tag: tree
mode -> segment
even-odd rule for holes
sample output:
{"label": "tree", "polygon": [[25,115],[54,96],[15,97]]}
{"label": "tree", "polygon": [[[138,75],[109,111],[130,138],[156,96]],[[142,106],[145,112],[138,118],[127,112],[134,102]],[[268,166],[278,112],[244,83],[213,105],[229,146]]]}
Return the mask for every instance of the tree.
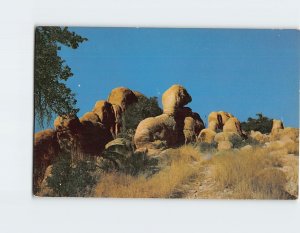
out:
{"label": "tree", "polygon": [[62,81],[67,81],[69,77],[73,76],[71,69],[57,53],[61,49],[61,45],[76,49],[79,45],[81,43],[88,40],[73,32],[69,31],[67,27],[36,27],[35,32],[35,42],[34,73],[34,100],[35,118],[38,124],[43,128],[46,121],[48,125],[54,114],[61,115],[77,113],[75,96],[69,88]]}
{"label": "tree", "polygon": [[254,119],[254,118],[249,117],[247,121],[241,123],[241,126],[244,131],[249,132],[252,130],[256,131],[260,131],[262,133],[270,133],[272,129],[273,119],[271,119],[265,116],[264,117],[262,113],[258,113],[255,115],[259,118]]}
{"label": "tree", "polygon": [[129,106],[124,113],[122,117],[122,123],[121,136],[123,137],[127,135],[133,135],[139,123],[144,119],[149,117],[153,117],[162,114],[162,110],[159,106],[157,101],[157,97],[153,97],[147,98],[143,96],[139,97],[138,98],[138,102],[135,103]]}

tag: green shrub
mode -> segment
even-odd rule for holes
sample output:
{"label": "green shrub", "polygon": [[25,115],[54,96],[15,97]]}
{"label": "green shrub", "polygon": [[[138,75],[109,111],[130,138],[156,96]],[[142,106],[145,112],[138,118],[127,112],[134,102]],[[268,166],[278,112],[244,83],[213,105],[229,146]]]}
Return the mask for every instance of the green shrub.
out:
{"label": "green shrub", "polygon": [[86,159],[87,160],[79,160],[72,163],[70,154],[65,152],[59,156],[53,164],[51,175],[47,179],[47,183],[48,187],[52,189],[55,196],[87,196],[90,192],[93,187],[96,183],[96,177],[92,174],[96,170],[96,166],[95,161]]}
{"label": "green shrub", "polygon": [[201,142],[199,145],[200,149],[201,152],[206,153],[213,152],[215,151],[217,147],[217,143],[215,142],[209,143],[205,142]]}
{"label": "green shrub", "polygon": [[230,141],[233,145],[233,148],[237,148],[238,149],[247,145],[256,146],[260,145],[260,143],[256,140],[250,137],[246,139],[243,138],[237,135],[233,135],[230,139]]}
{"label": "green shrub", "polygon": [[101,163],[100,167],[107,172],[115,171],[133,176],[136,176],[142,174],[150,175],[154,174],[157,170],[158,160],[154,158],[151,158],[144,153],[139,152],[135,153],[132,148],[126,146],[126,152],[122,151],[113,151],[108,149],[103,152],[101,156],[105,159]]}
{"label": "green shrub", "polygon": [[152,97],[148,98],[143,96],[139,97],[138,98],[138,102],[131,105],[127,108],[122,117],[122,127],[120,137],[132,138],[139,123],[144,119],[150,117],[158,116],[158,115],[162,114],[162,110],[159,106],[157,101],[157,97]]}
{"label": "green shrub", "polygon": [[255,115],[259,118],[256,119],[249,117],[247,121],[241,123],[242,130],[249,132],[252,130],[257,131],[259,131],[264,134],[272,132],[271,131],[273,123],[273,119],[271,119],[265,116],[264,117],[262,113],[259,113]]}

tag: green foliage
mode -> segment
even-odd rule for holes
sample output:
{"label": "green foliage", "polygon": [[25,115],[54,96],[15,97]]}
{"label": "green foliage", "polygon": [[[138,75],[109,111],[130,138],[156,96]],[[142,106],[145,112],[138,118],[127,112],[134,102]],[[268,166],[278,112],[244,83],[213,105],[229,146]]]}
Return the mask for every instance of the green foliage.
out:
{"label": "green foliage", "polygon": [[126,134],[130,136],[134,135],[135,130],[140,122],[141,121],[146,118],[151,117],[153,117],[162,114],[162,110],[159,106],[157,101],[157,97],[153,97],[147,98],[142,96],[138,98],[138,102],[131,105],[128,108],[125,112],[122,117],[122,124],[121,137],[126,137]]}
{"label": "green foliage", "polygon": [[67,81],[69,77],[73,76],[73,74],[70,67],[66,65],[64,60],[58,55],[58,51],[61,49],[61,45],[76,49],[79,45],[81,43],[87,39],[69,31],[67,27],[36,27],[35,34],[34,80],[34,95],[35,117],[39,125],[43,128],[45,123],[49,124],[53,114],[62,115],[71,113],[75,113],[79,110],[75,108],[76,102],[75,96],[71,91],[62,81]]}
{"label": "green foliage", "polygon": [[209,143],[205,142],[201,142],[199,145],[200,149],[201,152],[206,153],[210,153],[215,151],[217,147],[217,143],[215,142]]}
{"label": "green foliage", "polygon": [[256,140],[250,137],[249,137],[246,139],[243,138],[237,135],[233,135],[230,139],[230,141],[233,145],[233,148],[237,148],[238,149],[247,145],[256,146],[260,145],[260,143]]}
{"label": "green foliage", "polygon": [[257,131],[259,131],[264,134],[269,133],[271,132],[273,121],[273,119],[271,119],[265,116],[264,117],[262,113],[259,113],[255,115],[259,118],[253,118],[249,117],[247,121],[241,123],[242,130],[249,132],[252,130]]}
{"label": "green foliage", "polygon": [[133,176],[136,176],[142,174],[147,175],[151,175],[158,171],[158,160],[154,158],[151,158],[144,153],[139,152],[135,153],[132,149],[126,148],[127,150],[126,152],[106,150],[102,153],[102,156],[105,160],[101,163],[100,167],[106,172],[116,171],[122,173]]}
{"label": "green foliage", "polygon": [[48,187],[52,189],[55,196],[62,196],[60,197],[69,196],[87,196],[95,184],[97,179],[93,173],[96,169],[96,165],[94,161],[90,160],[80,160],[75,162],[71,162],[71,158],[70,154],[64,153],[66,154],[61,154],[53,165],[51,176],[48,177],[47,180]]}

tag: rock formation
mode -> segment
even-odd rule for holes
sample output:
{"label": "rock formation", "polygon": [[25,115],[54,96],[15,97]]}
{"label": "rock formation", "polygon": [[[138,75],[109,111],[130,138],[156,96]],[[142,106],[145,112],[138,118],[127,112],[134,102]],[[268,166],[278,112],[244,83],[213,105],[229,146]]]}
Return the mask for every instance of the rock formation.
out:
{"label": "rock formation", "polygon": [[138,150],[149,149],[159,149],[182,145],[182,144],[196,141],[196,137],[204,127],[204,124],[198,113],[194,113],[190,108],[184,106],[193,100],[185,88],[179,85],[174,85],[165,91],[162,97],[163,110],[163,114],[155,117],[147,118],[140,122],[136,130],[134,141],[135,145]]}
{"label": "rock formation", "polygon": [[134,93],[134,92],[127,88],[123,87],[119,87],[112,90],[108,98],[108,102],[112,104],[119,105],[122,109],[124,112],[127,108],[127,107],[133,103],[137,102],[138,100],[137,96]]}
{"label": "rock formation", "polygon": [[209,128],[205,128],[207,129],[203,129],[198,136],[198,138],[197,138],[199,142],[201,142],[212,143],[214,140],[214,136],[215,138],[216,133],[215,131]]}
{"label": "rock formation", "polygon": [[245,136],[241,129],[241,125],[239,120],[231,114],[227,112],[221,111],[217,112],[211,112],[208,117],[208,128],[202,130],[198,136],[198,141],[203,142],[211,143],[214,141],[221,145],[217,147],[221,150],[228,147],[229,148],[231,138],[235,136],[236,137],[242,137],[244,138]]}
{"label": "rock formation", "polygon": [[282,129],[284,129],[283,122],[280,120],[273,119],[273,123],[271,132],[272,134],[276,134],[278,132]]}
{"label": "rock formation", "polygon": [[40,185],[47,167],[53,163],[53,160],[62,150],[71,152],[72,156],[79,156],[83,154],[86,154],[94,156],[99,156],[104,149],[106,144],[116,138],[120,131],[122,118],[122,113],[127,109],[130,104],[137,102],[139,97],[144,95],[138,92],[134,92],[127,88],[123,87],[119,87],[112,90],[108,97],[108,101],[104,100],[97,101],[92,111],[86,113],[79,119],[76,115],[58,116],[54,121],[54,130],[50,129],[35,133],[34,139],[34,172],[33,183],[35,193]]}
{"label": "rock formation", "polygon": [[178,109],[180,109],[190,102],[192,101],[192,99],[185,88],[179,85],[173,85],[167,90],[163,93],[162,98],[163,112],[166,114],[170,115],[174,115]]}
{"label": "rock formation", "polygon": [[37,190],[37,187],[39,187],[41,183],[46,169],[49,165],[53,163],[54,158],[58,155],[60,149],[59,144],[57,138],[57,134],[55,130],[50,129],[46,129],[35,134],[34,142],[33,159],[33,188],[34,194]]}

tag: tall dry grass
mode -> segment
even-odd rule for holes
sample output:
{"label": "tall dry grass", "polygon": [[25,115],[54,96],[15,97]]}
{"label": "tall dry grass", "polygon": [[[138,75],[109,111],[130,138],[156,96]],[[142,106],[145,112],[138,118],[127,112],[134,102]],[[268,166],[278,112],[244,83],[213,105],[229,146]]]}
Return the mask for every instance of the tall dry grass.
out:
{"label": "tall dry grass", "polygon": [[[147,178],[142,175],[137,177],[118,173],[106,173],[102,175],[93,192],[94,196],[99,197],[147,198],[167,198],[174,197],[174,192],[185,184],[189,183],[192,177],[197,177],[202,185],[202,189],[207,187],[209,189],[203,198],[209,198],[213,199],[220,198],[249,199],[292,199],[298,197],[298,156],[293,156],[283,155],[280,150],[273,151],[273,148],[255,148],[250,150],[228,151],[215,154],[211,157],[202,156],[199,150],[192,146],[188,145],[175,149],[169,149],[165,154],[165,167],[157,173],[152,176]],[[196,191],[198,187],[191,183],[187,187]],[[200,193],[196,198],[202,198]]]}
{"label": "tall dry grass", "polygon": [[188,145],[189,146],[184,146],[177,149],[171,149],[166,152],[166,158],[170,159],[168,167],[167,166],[158,173],[148,178],[141,176],[135,177],[117,173],[108,173],[102,176],[99,181],[94,190],[94,195],[98,197],[109,197],[152,198],[167,198],[171,196],[175,188],[179,186],[185,182],[198,171],[202,160],[199,150],[192,146]]}
{"label": "tall dry grass", "polygon": [[[235,152],[231,151],[213,157],[209,164],[210,164],[212,170],[211,175],[216,182],[218,189],[223,190],[227,189],[232,191],[229,198],[244,199],[289,199],[293,197],[285,191],[285,187],[287,180],[285,173],[281,169],[283,166],[282,156],[278,154],[272,154],[270,149],[260,148],[255,148],[257,149],[246,151],[239,151]],[[297,178],[298,181],[298,172],[296,172]]]}

